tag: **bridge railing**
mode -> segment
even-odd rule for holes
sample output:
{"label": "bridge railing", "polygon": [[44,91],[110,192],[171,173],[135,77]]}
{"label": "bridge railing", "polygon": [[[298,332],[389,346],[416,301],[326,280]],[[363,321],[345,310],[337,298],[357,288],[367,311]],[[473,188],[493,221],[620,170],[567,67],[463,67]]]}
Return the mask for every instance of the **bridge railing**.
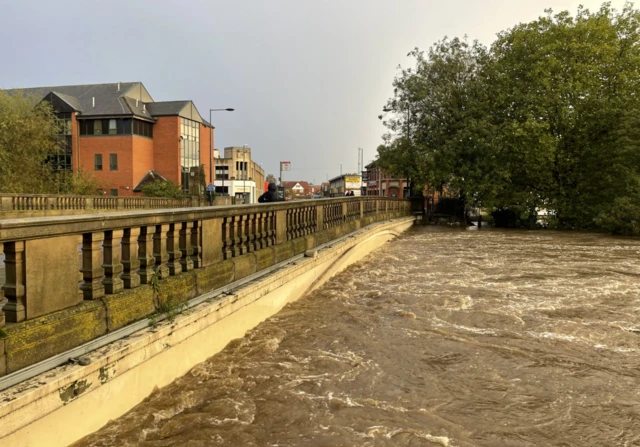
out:
{"label": "bridge railing", "polygon": [[[85,300],[96,300],[163,279],[279,244],[353,224],[354,229],[375,221],[410,214],[410,202],[398,199],[362,197],[237,206],[164,209],[155,211],[133,211],[34,218],[0,220],[0,260],[4,257],[4,285],[0,274],[0,326],[6,322],[17,323],[77,305]],[[169,204],[165,199],[152,200],[144,199],[152,207]],[[115,206],[109,198],[100,198],[105,201],[97,206]],[[44,206],[36,200],[25,206]],[[86,206],[70,202],[64,206]]]}
{"label": "bridge railing", "polygon": [[[208,206],[208,202],[196,196],[189,196],[179,199],[147,197],[83,196],[35,194],[0,194],[0,218],[25,217],[36,217],[58,215],[85,214],[94,212],[136,210],[150,210]],[[220,196],[215,198],[215,205],[224,206],[235,204],[235,198],[226,196]]]}

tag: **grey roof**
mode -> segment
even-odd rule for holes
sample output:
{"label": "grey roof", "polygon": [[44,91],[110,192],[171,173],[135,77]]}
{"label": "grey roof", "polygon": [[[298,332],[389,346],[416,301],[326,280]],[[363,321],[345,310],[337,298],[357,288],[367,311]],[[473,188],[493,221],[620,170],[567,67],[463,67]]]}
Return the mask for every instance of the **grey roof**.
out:
{"label": "grey roof", "polygon": [[[53,91],[60,97],[61,94],[66,96],[65,102],[69,102],[67,97],[72,97],[76,99],[75,105],[71,104],[75,109],[88,116],[99,115],[114,115],[131,114],[122,100],[122,96],[127,90],[140,83],[134,82],[123,82],[119,83],[99,84],[44,87],[17,89],[9,90],[9,93],[20,91],[26,96],[30,96],[39,101]],[[95,107],[92,105],[95,97]]]}
{"label": "grey roof", "polygon": [[[21,92],[25,96],[32,98],[35,104],[50,96],[54,95],[74,110],[86,117],[99,116],[105,116],[132,115],[152,120],[157,116],[178,116],[183,109],[193,102],[189,100],[152,102],[144,102],[125,95],[129,92],[137,96],[137,89],[146,90],[140,82],[122,82],[117,83],[42,87],[6,90],[10,95]],[[212,127],[209,123],[204,124]]]}
{"label": "grey roof", "polygon": [[136,106],[136,99],[124,96],[122,99],[132,114],[136,116],[143,117],[149,119],[154,119],[150,111],[150,105],[154,103],[143,103],[142,101],[138,101]]}
{"label": "grey roof", "polygon": [[50,92],[59,98],[73,108],[74,110],[79,111],[81,110],[81,106],[79,101],[77,98],[61,93],[53,91],[54,92]]}
{"label": "grey roof", "polygon": [[188,100],[181,101],[168,101],[148,103],[148,108],[153,116],[169,116],[178,115],[181,110],[191,102]]}

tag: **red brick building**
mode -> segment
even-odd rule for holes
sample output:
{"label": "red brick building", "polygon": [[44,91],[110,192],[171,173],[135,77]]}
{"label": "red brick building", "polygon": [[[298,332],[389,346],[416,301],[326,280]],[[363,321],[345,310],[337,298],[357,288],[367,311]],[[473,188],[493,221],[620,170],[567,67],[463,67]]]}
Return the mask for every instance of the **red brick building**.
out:
{"label": "red brick building", "polygon": [[305,181],[282,181],[282,187],[284,187],[285,191],[290,190],[294,196],[312,196],[321,193],[321,187],[317,185],[312,185]]}
{"label": "red brick building", "polygon": [[409,184],[408,179],[398,178],[390,174],[376,165],[378,164],[374,161],[365,167],[366,169],[366,181],[363,179],[363,190],[366,190],[365,196],[378,196],[402,198],[408,195]]}
{"label": "red brick building", "polygon": [[106,185],[105,194],[116,195],[132,195],[139,194],[144,183],[155,178],[164,178],[183,185],[183,190],[193,193],[199,192],[200,178],[200,166],[204,165],[205,183],[211,183],[211,161],[213,157],[213,127],[204,120],[191,100],[155,102],[141,82],[29,88],[19,90],[39,101],[47,101],[51,103],[62,125],[60,150],[55,160],[57,169],[76,172],[80,170],[92,173]]}

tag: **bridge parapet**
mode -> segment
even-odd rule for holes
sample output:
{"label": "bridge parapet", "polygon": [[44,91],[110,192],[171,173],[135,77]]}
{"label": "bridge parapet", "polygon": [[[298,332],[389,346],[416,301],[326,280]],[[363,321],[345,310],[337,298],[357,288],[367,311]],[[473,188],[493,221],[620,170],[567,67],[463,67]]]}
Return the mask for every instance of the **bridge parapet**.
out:
{"label": "bridge parapet", "polygon": [[[207,206],[208,202],[196,196],[190,196],[182,198],[132,197],[90,196],[54,195],[44,194],[0,194],[0,218],[35,217],[62,215],[85,214],[101,212],[136,210],[150,210],[195,207]],[[234,197],[220,196],[215,198],[215,205],[220,206],[234,205]]]}
{"label": "bridge parapet", "polygon": [[59,353],[154,313],[171,301],[182,301],[242,278],[374,222],[411,214],[409,201],[398,199],[358,197],[225,207],[207,207],[115,212],[95,214],[0,220],[0,255],[4,254],[4,285],[0,274],[0,322],[6,341],[0,346],[0,376]]}

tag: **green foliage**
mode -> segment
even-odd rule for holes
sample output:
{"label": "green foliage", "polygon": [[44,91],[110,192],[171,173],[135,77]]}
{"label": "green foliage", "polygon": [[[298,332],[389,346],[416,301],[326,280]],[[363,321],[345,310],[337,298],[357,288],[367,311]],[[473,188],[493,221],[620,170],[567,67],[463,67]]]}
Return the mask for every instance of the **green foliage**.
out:
{"label": "green foliage", "polygon": [[103,190],[107,188],[106,184],[89,172],[80,170],[82,171],[74,173],[65,172],[56,174],[58,177],[59,186],[58,191],[61,194],[76,195],[96,195],[99,190]]}
{"label": "green foliage", "polygon": [[51,107],[48,102],[41,102],[34,107],[36,99],[25,97],[19,92],[11,96],[0,90],[0,192],[7,193],[48,193],[57,192],[57,185],[51,166],[45,162],[49,156],[55,153],[57,146],[58,125]]}
{"label": "green foliage", "polygon": [[549,209],[557,227],[588,229],[602,228],[623,234],[636,234],[637,230],[630,221],[636,215],[640,197],[640,47],[640,13],[628,4],[619,12],[606,3],[595,13],[580,7],[574,17],[565,11],[554,15],[550,10],[536,21],[518,25],[500,34],[490,48],[458,39],[446,39],[433,45],[427,53],[414,49],[415,66],[401,71],[394,82],[394,96],[386,105],[394,114],[384,121],[389,131],[379,149],[379,165],[395,174],[410,177],[415,183],[458,192],[465,203],[498,211],[496,220],[529,226],[538,209]]}
{"label": "green foliage", "polygon": [[601,214],[595,221],[603,228],[615,234],[629,236],[640,236],[640,202],[634,202],[630,197],[620,197],[615,200],[613,206],[609,212]]}
{"label": "green foliage", "polygon": [[142,187],[143,195],[147,197],[179,198],[184,198],[185,195],[182,189],[181,185],[175,183],[168,180],[166,181],[160,180],[156,180]]}
{"label": "green foliage", "polygon": [[95,195],[104,185],[89,173],[81,171],[74,173],[63,171],[56,171],[45,161],[58,150],[58,136],[60,125],[50,104],[45,101],[38,103],[39,98],[25,97],[19,91],[11,96],[0,90],[0,193],[44,194]]}
{"label": "green foliage", "polygon": [[277,183],[277,180],[273,174],[268,174],[265,179],[266,182],[271,183]]}

